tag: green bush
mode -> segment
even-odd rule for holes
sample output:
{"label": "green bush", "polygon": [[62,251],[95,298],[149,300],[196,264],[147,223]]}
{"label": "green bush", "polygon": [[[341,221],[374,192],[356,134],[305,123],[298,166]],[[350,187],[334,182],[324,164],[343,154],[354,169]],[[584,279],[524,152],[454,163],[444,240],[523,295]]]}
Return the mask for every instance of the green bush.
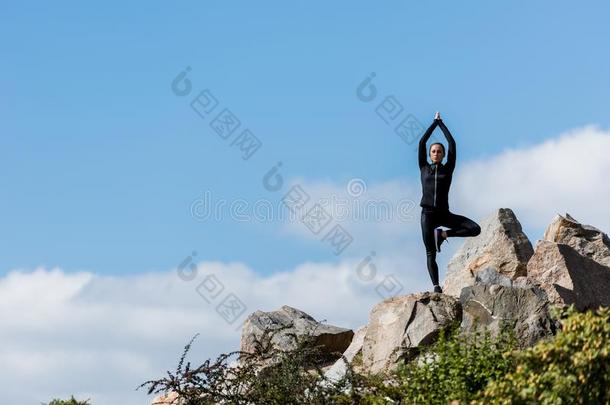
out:
{"label": "green bush", "polygon": [[504,376],[513,366],[512,360],[509,355],[516,345],[516,340],[512,328],[504,327],[497,338],[492,338],[489,331],[477,332],[468,336],[460,336],[458,327],[451,329],[448,337],[443,329],[437,342],[426,351],[427,356],[436,356],[436,360],[418,366],[418,362],[412,362],[399,369],[398,373],[403,383],[403,398],[415,403],[447,403],[447,399],[454,400],[467,401],[473,398],[475,394],[485,387],[489,381]]}
{"label": "green bush", "polygon": [[[256,353],[244,355],[240,367],[229,367],[226,363],[227,355],[221,355],[214,364],[208,360],[196,369],[182,368],[184,357],[192,341],[186,347],[175,374],[168,372],[169,378],[148,381],[142,385],[151,384],[149,392],[174,391],[187,401],[187,405],[220,403],[243,404],[352,404],[365,405],[398,404],[445,404],[454,403],[475,405],[490,404],[610,404],[610,309],[606,308],[580,313],[571,307],[551,310],[561,327],[556,336],[540,341],[531,348],[520,350],[511,325],[506,323],[498,335],[493,338],[488,330],[462,335],[458,323],[440,331],[437,342],[417,353],[420,357],[398,366],[395,372],[373,375],[355,373],[352,366],[361,361],[361,355],[356,356],[352,365],[348,363],[346,376],[336,383],[326,380],[321,366],[328,361],[307,339],[301,340],[293,351],[279,352],[270,348],[270,338],[262,338]],[[276,360],[271,363],[264,363],[272,358]]]}
{"label": "green bush", "polygon": [[478,404],[491,403],[503,404],[520,403],[555,404],[563,403],[578,404],[610,404],[610,308],[604,307],[582,313],[576,311],[573,306],[555,310],[555,316],[561,317],[562,329],[552,340],[542,341],[528,349],[515,353],[516,369],[491,383],[480,395]]}
{"label": "green bush", "polygon": [[399,364],[395,372],[384,376],[384,380],[392,382],[381,387],[377,382],[368,386],[375,386],[376,391],[374,395],[363,396],[364,403],[377,404],[397,403],[406,404],[446,404],[451,400],[469,401],[492,379],[501,377],[514,367],[509,353],[516,347],[516,339],[511,327],[503,327],[497,337],[492,337],[490,332],[486,330],[464,335],[459,334],[459,324],[441,330],[437,342],[421,351],[418,359],[405,363]]}
{"label": "green bush", "polygon": [[[262,336],[255,343],[255,353],[236,351],[226,354],[222,354],[213,362],[208,359],[201,365],[193,369],[188,361],[183,369],[185,357],[196,335],[186,346],[175,373],[169,372],[167,378],[146,381],[137,388],[148,385],[148,394],[174,391],[189,405],[202,405],[223,403],[230,404],[321,404],[334,403],[334,398],[346,388],[351,374],[337,382],[326,379],[322,367],[333,362],[332,359],[343,355],[336,352],[331,359],[317,346],[313,345],[313,330],[307,337],[290,334],[296,343],[295,348],[287,351],[278,350],[271,343],[274,335],[291,326],[291,324],[274,330],[265,330]],[[229,357],[239,353],[239,363],[232,366],[228,364]]]}

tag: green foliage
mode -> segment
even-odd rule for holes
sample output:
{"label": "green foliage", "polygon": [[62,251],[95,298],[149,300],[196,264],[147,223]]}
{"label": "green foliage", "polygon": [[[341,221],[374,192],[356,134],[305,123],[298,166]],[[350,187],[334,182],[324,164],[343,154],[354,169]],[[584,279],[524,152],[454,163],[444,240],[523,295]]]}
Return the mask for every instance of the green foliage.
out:
{"label": "green foliage", "polygon": [[[352,375],[351,368],[346,377],[336,381],[326,379],[322,367],[338,357],[342,357],[342,353],[334,353],[331,357],[322,351],[320,347],[313,344],[313,329],[308,336],[298,336],[292,333],[286,333],[296,344],[294,349],[285,351],[278,349],[271,343],[274,335],[291,326],[290,324],[274,330],[265,330],[262,336],[254,342],[255,349],[253,353],[238,351],[220,355],[214,363],[207,359],[200,367],[191,370],[190,361],[183,370],[184,359],[196,335],[186,346],[175,373],[168,372],[168,378],[147,381],[138,387],[149,385],[148,394],[171,391],[175,392],[190,405],[202,405],[222,403],[233,404],[323,404],[334,403],[334,398],[346,388]],[[229,357],[235,354],[239,354],[239,363],[232,365],[227,364]]]}
{"label": "green foliage", "polygon": [[402,375],[405,382],[403,396],[415,402],[444,403],[449,399],[468,400],[487,384],[489,380],[500,377],[506,373],[511,367],[510,358],[505,354],[511,351],[514,343],[509,335],[503,334],[497,341],[493,341],[489,331],[485,330],[481,339],[479,333],[466,337],[457,335],[457,328],[448,339],[442,330],[438,342],[427,352],[436,356],[436,360],[418,367],[416,363],[409,363],[404,369]]}
{"label": "green foliage", "polygon": [[496,403],[500,404],[521,403],[554,404],[562,403],[579,404],[610,404],[610,308],[604,307],[580,313],[572,306],[559,310],[559,315],[562,319],[562,329],[552,340],[542,341],[532,347],[515,354],[516,369],[490,384],[481,394],[479,403]]}
{"label": "green foliage", "polygon": [[79,401],[75,399],[73,394],[69,400],[53,399],[50,403],[46,404],[42,404],[45,405],[90,405],[89,400],[89,399],[83,401]]}
{"label": "green foliage", "polygon": [[[221,355],[215,363],[208,361],[196,369],[190,369],[190,363],[182,370],[184,357],[192,341],[186,347],[175,374],[168,372],[169,378],[143,383],[151,385],[149,392],[176,391],[187,405],[220,403],[243,404],[350,404],[369,405],[402,404],[446,404],[453,403],[477,405],[488,404],[610,404],[610,309],[602,307],[595,311],[579,313],[572,306],[562,309],[556,308],[552,311],[562,329],[552,338],[540,341],[533,347],[521,351],[511,326],[507,322],[495,338],[486,330],[464,335],[459,333],[459,325],[455,324],[441,331],[435,343],[418,353],[406,353],[419,355],[415,359],[399,365],[395,372],[373,375],[355,373],[353,366],[363,363],[361,354],[356,356],[352,364],[346,362],[347,372],[344,378],[336,382],[325,379],[321,366],[329,361],[308,338],[298,340],[296,349],[284,352],[273,350],[266,335],[256,345],[256,353],[233,352],[228,355]],[[226,358],[234,353],[240,353],[240,366],[232,367],[226,366]]]}
{"label": "green foliage", "polygon": [[384,396],[394,399],[396,403],[437,404],[445,404],[452,400],[467,401],[471,399],[492,380],[503,376],[513,367],[510,355],[517,342],[512,329],[506,324],[496,338],[487,330],[474,332],[468,335],[460,335],[459,324],[451,327],[441,330],[437,341],[423,351],[417,360],[399,365],[394,377],[398,385],[385,392]]}

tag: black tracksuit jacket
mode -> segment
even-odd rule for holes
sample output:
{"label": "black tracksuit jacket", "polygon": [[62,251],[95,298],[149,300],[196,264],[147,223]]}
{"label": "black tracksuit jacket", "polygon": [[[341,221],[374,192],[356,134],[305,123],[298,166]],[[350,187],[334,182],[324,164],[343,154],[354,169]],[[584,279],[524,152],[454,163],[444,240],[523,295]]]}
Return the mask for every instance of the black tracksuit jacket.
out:
{"label": "black tracksuit jacket", "polygon": [[[420,205],[424,210],[449,211],[448,196],[456,160],[456,148],[454,139],[442,120],[435,119],[419,141],[418,157],[421,176],[422,190],[422,197]],[[443,165],[442,163],[436,164],[432,163],[428,163],[426,143],[437,125],[441,128],[448,142],[447,162]]]}

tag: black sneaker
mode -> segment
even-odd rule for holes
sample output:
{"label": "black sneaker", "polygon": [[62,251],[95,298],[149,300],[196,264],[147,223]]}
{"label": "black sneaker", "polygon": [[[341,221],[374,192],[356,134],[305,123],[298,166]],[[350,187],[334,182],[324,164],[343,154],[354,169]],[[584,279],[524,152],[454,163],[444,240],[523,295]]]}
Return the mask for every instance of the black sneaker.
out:
{"label": "black sneaker", "polygon": [[442,229],[438,229],[438,228],[434,230],[434,235],[435,245],[437,252],[441,252],[440,246],[446,238],[443,238],[442,233],[443,232]]}
{"label": "black sneaker", "polygon": [[441,285],[434,285],[434,292],[437,293],[441,293],[443,292],[441,287],[439,286]]}

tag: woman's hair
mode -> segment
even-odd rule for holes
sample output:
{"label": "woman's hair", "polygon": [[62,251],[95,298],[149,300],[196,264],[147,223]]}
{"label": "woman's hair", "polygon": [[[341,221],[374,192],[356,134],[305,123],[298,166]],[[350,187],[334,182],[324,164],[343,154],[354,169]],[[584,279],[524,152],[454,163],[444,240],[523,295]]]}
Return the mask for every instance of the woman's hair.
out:
{"label": "woman's hair", "polygon": [[441,143],[437,142],[430,145],[429,154],[431,150],[433,145],[440,145],[442,149],[443,153],[443,157],[446,154],[444,145]]}

